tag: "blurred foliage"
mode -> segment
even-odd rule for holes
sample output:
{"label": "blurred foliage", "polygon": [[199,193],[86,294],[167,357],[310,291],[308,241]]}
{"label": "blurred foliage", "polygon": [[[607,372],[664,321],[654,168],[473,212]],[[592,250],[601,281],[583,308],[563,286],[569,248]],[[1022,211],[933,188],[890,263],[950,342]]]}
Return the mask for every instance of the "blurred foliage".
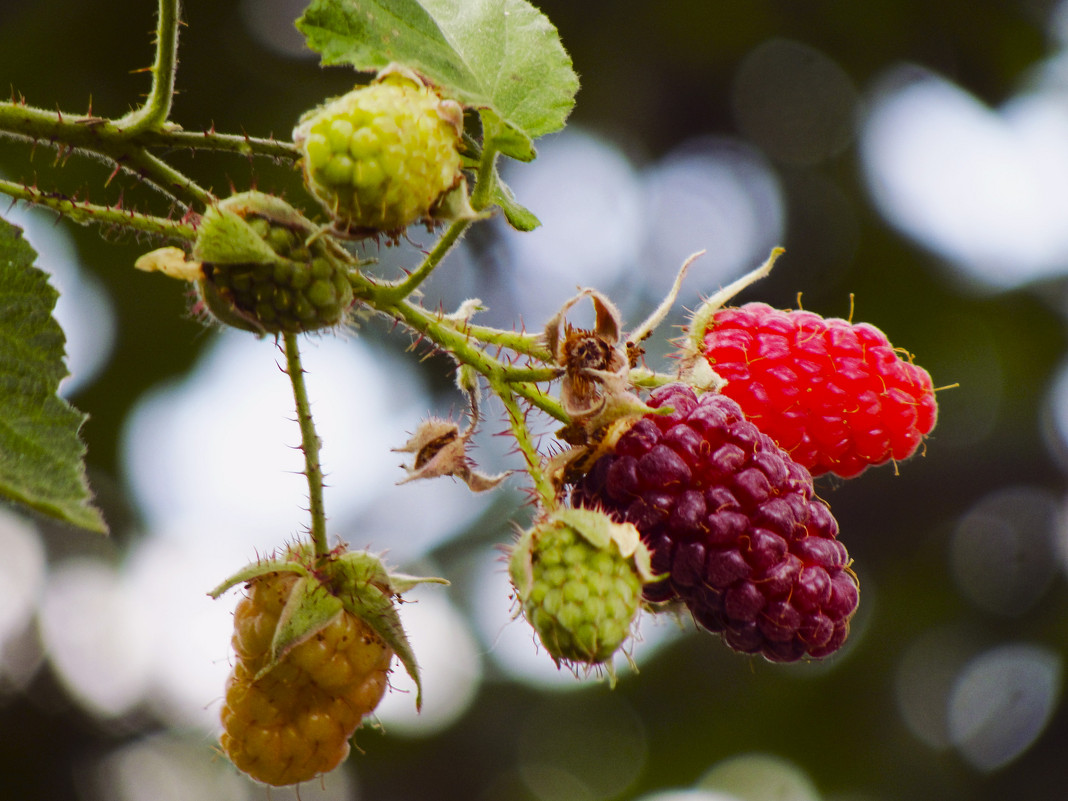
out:
{"label": "blurred foliage", "polygon": [[[943,627],[964,632],[983,648],[1018,640],[1038,642],[1068,656],[1068,590],[1061,576],[1037,606],[1021,617],[1000,620],[973,607],[954,587],[946,557],[956,521],[988,491],[1028,483],[1062,495],[1064,482],[1044,433],[1042,409],[1050,378],[1065,353],[1061,284],[990,296],[947,281],[932,257],[887,228],[865,196],[853,147],[813,165],[776,163],[788,200],[785,266],[742,297],[790,306],[803,289],[805,307],[846,316],[853,292],[859,318],[878,322],[894,342],[911,349],[940,385],[962,384],[940,393],[941,420],[924,458],[870,472],[860,482],[820,485],[834,509],[862,582],[862,606],[855,641],[839,664],[784,667],[736,656],[712,636],[682,638],[609,695],[603,683],[566,695],[546,694],[506,681],[489,682],[461,722],[435,737],[417,740],[365,733],[356,760],[362,797],[377,799],[534,799],[521,773],[528,719],[557,716],[560,738],[580,724],[588,704],[628,710],[640,721],[648,750],[644,770],[614,798],[633,798],[657,788],[691,786],[713,763],[745,751],[766,751],[789,759],[806,771],[827,799],[1063,799],[1063,748],[1068,739],[1068,715],[1062,703],[1039,741],[1015,761],[991,773],[978,772],[951,750],[931,748],[911,734],[895,707],[895,672],[898,656],[916,637]],[[653,3],[636,0],[546,0],[538,4],[558,27],[583,82],[572,120],[621,144],[637,162],[654,159],[693,135],[739,135],[730,90],[742,59],[773,37],[800,41],[837,62],[862,94],[883,69],[904,60],[926,65],[994,104],[1005,97],[1052,48],[1046,29],[1050,3],[874,0],[865,3],[693,0]],[[187,372],[207,339],[172,286],[131,269],[145,243],[101,240],[96,230],[76,230],[81,263],[106,283],[118,314],[118,346],[104,373],[72,400],[91,417],[84,429],[92,481],[120,546],[136,531],[136,516],[119,489],[119,429],[136,400],[159,381]],[[0,75],[32,104],[78,110],[122,114],[147,87],[147,77],[130,72],[149,63],[155,3],[124,0],[10,0],[0,8]],[[350,87],[349,71],[279,57],[248,38],[236,0],[187,1],[174,118],[188,129],[207,127],[285,137],[303,109]],[[10,799],[83,799],[87,765],[107,749],[152,729],[152,721],[126,721],[118,728],[93,720],[69,703],[44,669],[24,694],[0,700],[0,786]],[[52,153],[4,141],[0,148],[0,171],[30,184],[53,174]],[[224,172],[238,189],[259,182],[301,197],[297,171],[230,159]],[[62,174],[66,185],[91,187],[94,202],[115,201],[116,188],[100,189],[105,167],[72,159]],[[200,156],[181,165],[209,183],[220,171],[212,156]],[[49,531],[51,552],[69,551],[74,533]],[[450,388],[443,363],[432,360],[425,367],[444,393]],[[989,409],[990,426],[974,437],[977,410]],[[386,341],[399,350],[409,343],[396,336]],[[373,324],[364,335],[386,336]]]}

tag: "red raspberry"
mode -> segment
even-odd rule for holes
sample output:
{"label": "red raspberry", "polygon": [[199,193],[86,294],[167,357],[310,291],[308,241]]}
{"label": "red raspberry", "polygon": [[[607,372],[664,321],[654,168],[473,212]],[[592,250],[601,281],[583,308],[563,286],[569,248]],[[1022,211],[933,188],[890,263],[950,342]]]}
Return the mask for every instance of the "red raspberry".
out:
{"label": "red raspberry", "polygon": [[647,405],[673,408],[671,415],[647,414],[621,435],[610,452],[600,457],[573,490],[573,505],[600,508],[636,526],[651,551],[653,572],[669,574],[667,580],[645,585],[645,598],[653,603],[681,598],[702,627],[722,635],[729,646],[744,653],[761,653],[772,661],[794,661],[805,656],[821,658],[837,650],[845,640],[860,595],[845,547],[835,539],[839,529],[827,506],[815,498],[810,474],[743,416],[738,404],[723,395],[708,392],[698,398],[690,387],[678,384],[656,389]]}
{"label": "red raspberry", "polygon": [[738,308],[723,308],[714,314],[704,338],[703,353],[717,374],[728,382],[722,393],[738,402],[746,416],[815,476],[831,471],[844,478],[856,476],[869,466],[910,457],[935,425],[937,409],[931,377],[927,371],[901,358],[881,331],[868,324],[853,324],[841,319],[825,319],[811,312],[778,310],[762,303],[750,303]]}

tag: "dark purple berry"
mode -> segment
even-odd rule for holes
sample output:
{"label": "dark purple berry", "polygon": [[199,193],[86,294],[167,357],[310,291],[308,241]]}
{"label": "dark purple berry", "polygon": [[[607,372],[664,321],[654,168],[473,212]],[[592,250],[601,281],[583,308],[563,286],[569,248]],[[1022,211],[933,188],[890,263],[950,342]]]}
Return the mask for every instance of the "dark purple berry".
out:
{"label": "dark purple berry", "polygon": [[702,627],[722,635],[729,646],[744,653],[760,653],[773,662],[825,657],[843,645],[860,596],[845,547],[837,541],[838,527],[828,507],[815,497],[810,473],[746,419],[737,403],[724,395],[709,392],[698,397],[690,387],[676,384],[655,390],[647,404],[652,408],[673,407],[671,415],[646,414],[618,439],[613,451],[599,458],[574,488],[571,501],[576,507],[603,508],[618,519],[635,524],[652,554],[653,571],[669,574],[667,580],[647,585],[644,598],[652,603],[681,599]]}

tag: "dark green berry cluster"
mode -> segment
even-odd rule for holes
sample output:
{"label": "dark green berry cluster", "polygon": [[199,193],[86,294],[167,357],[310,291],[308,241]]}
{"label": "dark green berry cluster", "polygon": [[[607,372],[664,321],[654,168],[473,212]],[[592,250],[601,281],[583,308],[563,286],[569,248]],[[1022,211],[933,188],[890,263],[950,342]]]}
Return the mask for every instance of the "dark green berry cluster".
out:
{"label": "dark green berry cluster", "polygon": [[204,308],[221,323],[258,333],[297,333],[335,326],[343,321],[354,300],[350,274],[357,266],[347,253],[323,236],[315,225],[280,198],[249,191],[231,197],[210,208],[201,221],[193,256],[199,261],[199,270],[191,280],[195,280]]}
{"label": "dark green berry cluster", "polygon": [[236,263],[204,263],[201,293],[208,308],[224,322],[267,333],[299,332],[331,327],[340,323],[353,301],[352,289],[344,267],[329,255],[305,244],[303,233],[260,216],[245,220],[279,257],[270,262]]}

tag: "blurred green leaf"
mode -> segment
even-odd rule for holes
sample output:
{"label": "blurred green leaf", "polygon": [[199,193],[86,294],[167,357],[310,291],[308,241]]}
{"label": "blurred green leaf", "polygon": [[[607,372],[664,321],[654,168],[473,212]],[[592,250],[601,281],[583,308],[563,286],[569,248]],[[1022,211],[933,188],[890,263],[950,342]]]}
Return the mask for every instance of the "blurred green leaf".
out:
{"label": "blurred green leaf", "polygon": [[47,275],[33,265],[37,254],[22,237],[20,228],[0,219],[0,360],[0,494],[35,510],[92,531],[106,533],[107,527],[99,511],[92,505],[83,463],[85,448],[78,435],[85,416],[57,395],[59,382],[68,374],[64,361],[65,335],[51,314],[59,293],[49,285]]}
{"label": "blurred green leaf", "polygon": [[533,159],[532,139],[562,128],[573,105],[579,82],[557,32],[547,18],[524,0],[424,0],[421,5],[413,0],[314,0],[296,25],[307,37],[308,46],[320,53],[324,64],[349,64],[359,70],[377,70],[395,62],[417,71],[441,86],[444,92],[470,107],[486,111],[494,123],[487,126],[487,137],[500,152],[523,161]]}

